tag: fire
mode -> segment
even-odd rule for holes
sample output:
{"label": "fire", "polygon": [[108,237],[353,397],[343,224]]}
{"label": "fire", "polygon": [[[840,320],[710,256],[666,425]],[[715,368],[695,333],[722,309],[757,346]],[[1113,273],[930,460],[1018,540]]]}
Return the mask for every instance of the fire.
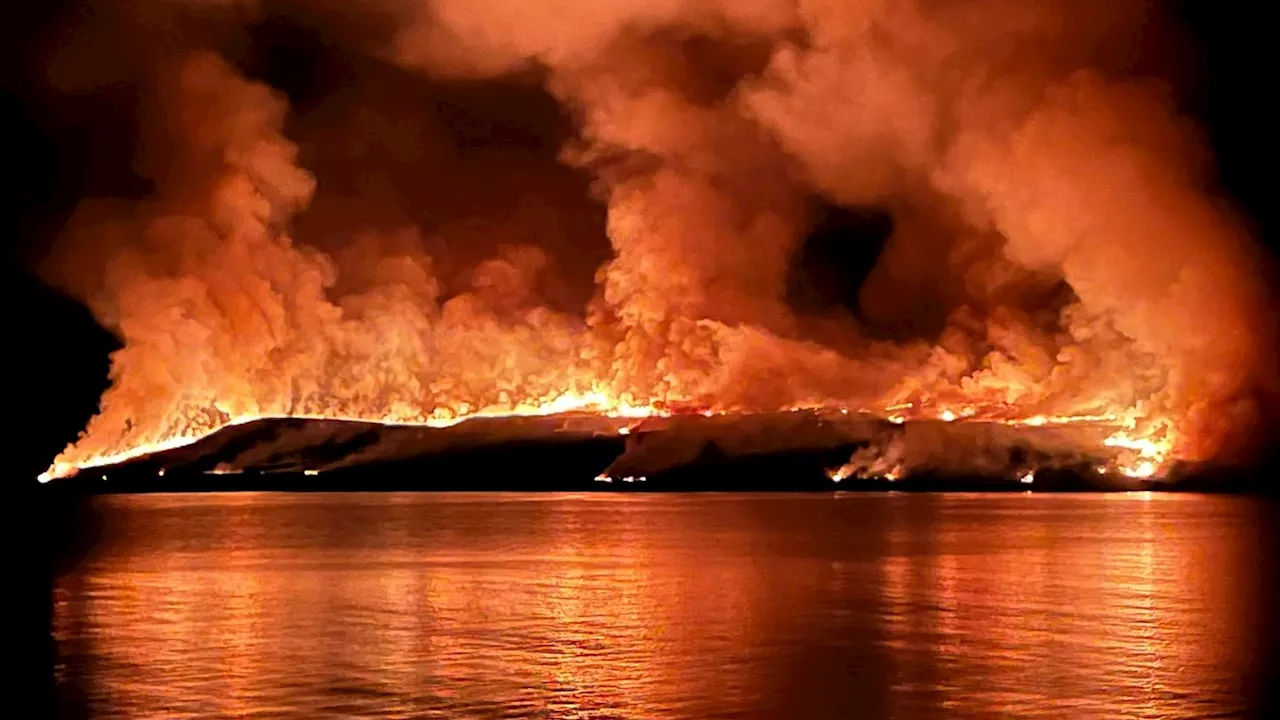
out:
{"label": "fire", "polygon": [[1159,471],[1159,466],[1153,461],[1145,460],[1140,462],[1135,466],[1120,467],[1120,472],[1130,477],[1142,479],[1149,478],[1155,475]]}
{"label": "fire", "polygon": [[1147,437],[1133,437],[1129,433],[1121,431],[1103,440],[1106,447],[1119,447],[1135,451],[1140,457],[1152,459],[1161,459],[1170,451],[1170,444],[1166,441],[1160,441]]}
{"label": "fire", "polygon": [[[76,463],[58,459],[39,479],[41,483],[72,476],[83,470],[112,465],[191,444],[225,427],[271,418],[293,418],[358,421],[392,425],[446,428],[477,418],[505,418],[550,416],[568,413],[593,413],[612,418],[641,419],[651,417],[669,417],[674,413],[665,407],[640,405],[613,398],[598,389],[583,393],[567,392],[541,404],[521,403],[510,409],[486,408],[463,413],[453,410],[426,413],[424,421],[399,420],[377,415],[316,414],[312,415],[247,415],[227,419],[224,423],[202,427],[200,432],[187,431],[155,443],[133,446],[119,451],[88,455]],[[1102,446],[1126,451],[1107,469],[1132,477],[1147,478],[1159,475],[1166,470],[1173,444],[1167,433],[1141,435],[1130,424],[1127,429],[1118,430],[1103,440]],[[1094,414],[1015,417],[993,421],[1035,427],[1088,423],[1096,425],[1119,424],[1123,413],[1100,415]],[[833,409],[844,415],[883,417],[893,424],[905,424],[910,417],[901,413],[913,406],[894,405],[878,409],[838,407]],[[991,419],[1008,413],[1008,408],[996,407],[985,413],[971,404],[954,410],[944,409],[935,416],[946,422],[977,418]],[[846,466],[827,473],[835,483],[849,477],[854,473]],[[895,465],[880,476],[893,481],[905,474],[901,465]],[[695,414],[710,417],[725,411],[699,410]],[[633,432],[632,426],[624,425],[617,430],[620,436]],[[928,413],[921,412],[911,420],[928,419]],[[1022,478],[1034,477],[1034,470]]]}
{"label": "fire", "polygon": [[[1121,80],[1129,67],[1103,66],[1124,34],[1145,32],[1144,13],[1076,12],[1072,0],[1047,0],[1010,13],[1000,0],[959,3],[762,3],[710,0],[705,3],[582,3],[569,10],[522,2],[516,16],[471,2],[430,3],[431,12],[395,14],[377,63],[347,63],[357,75],[396,63],[395,82],[472,82],[507,93],[514,73],[545,79],[542,100],[575,125],[559,153],[512,146],[464,147],[444,118],[399,106],[380,78],[345,77],[340,85],[370,92],[322,99],[343,112],[293,121],[286,91],[250,79],[210,50],[184,51],[179,31],[154,60],[102,64],[128,68],[140,98],[138,170],[155,190],[148,198],[84,199],[49,262],[48,279],[81,300],[121,341],[97,415],[39,478],[42,482],[195,443],[220,429],[268,418],[309,418],[442,428],[473,420],[587,413],[622,419],[818,410],[885,419],[891,435],[987,423],[1085,439],[1076,453],[1111,473],[1154,479],[1180,460],[1210,460],[1249,424],[1242,400],[1275,380],[1269,352],[1275,325],[1245,231],[1202,187],[1201,156],[1165,93]],[[839,208],[887,208],[896,225],[852,309],[805,317],[788,289],[814,220],[817,198]],[[899,478],[915,469],[900,448],[883,457],[865,452],[833,475]],[[571,289],[564,270],[582,257],[581,218],[593,222],[601,253]],[[577,205],[553,209],[548,185],[568,177]]]}
{"label": "fire", "polygon": [[[585,392],[568,391],[540,404],[529,401],[519,403],[508,409],[490,408],[471,410],[466,403],[461,406],[468,409],[440,408],[420,414],[421,420],[398,419],[388,414],[328,413],[309,414],[251,415],[229,417],[225,422],[203,426],[196,430],[188,428],[159,442],[141,444],[116,451],[87,455],[79,464],[58,460],[38,478],[41,483],[72,476],[84,469],[113,465],[149,455],[189,445],[223,428],[266,419],[283,418],[360,421],[388,425],[446,428],[477,418],[535,417],[588,412],[612,418],[639,418],[669,416],[670,412],[659,407],[636,405],[628,401],[612,398],[597,389]],[[630,434],[631,428],[624,425],[618,431],[620,435]]]}

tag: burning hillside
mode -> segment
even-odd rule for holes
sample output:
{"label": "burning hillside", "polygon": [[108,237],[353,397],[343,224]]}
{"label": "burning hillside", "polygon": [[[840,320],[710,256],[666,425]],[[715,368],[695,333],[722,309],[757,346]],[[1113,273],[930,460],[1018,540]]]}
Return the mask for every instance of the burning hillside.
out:
{"label": "burning hillside", "polygon": [[[1237,457],[1252,440],[1260,400],[1275,392],[1275,322],[1252,241],[1207,187],[1204,154],[1163,86],[1131,67],[1134,46],[1157,25],[1144,2],[1034,1],[725,0],[561,3],[443,0],[367,3],[154,2],[127,8],[104,3],[94,25],[76,31],[50,63],[50,81],[71,94],[126,80],[139,88],[137,172],[151,183],[145,198],[84,199],[47,266],[47,277],[83,301],[122,340],[98,414],[41,478],[47,480],[196,443],[218,431],[267,418],[306,418],[446,429],[484,418],[586,415],[617,419],[748,416],[795,410],[878,419],[892,426],[932,421],[1023,429],[1082,427],[1063,456],[1094,458],[1101,471],[1145,478],[1165,474],[1174,462]],[[789,302],[787,284],[818,205],[885,209],[895,221],[884,249],[848,311],[808,314]],[[572,128],[548,160],[490,129],[481,141],[460,134],[440,105],[422,108],[385,88],[413,82],[469,88],[500,87],[550,103]],[[290,98],[236,59],[237,38],[283,16],[355,57],[342,91],[290,114]],[[922,456],[867,438],[838,476],[909,473]],[[167,36],[104,69],[94,47],[157,27]],[[588,215],[602,211],[607,253],[585,274],[572,270],[591,259]],[[563,201],[567,178],[586,178],[591,195]],[[354,16],[377,30],[351,30]]]}

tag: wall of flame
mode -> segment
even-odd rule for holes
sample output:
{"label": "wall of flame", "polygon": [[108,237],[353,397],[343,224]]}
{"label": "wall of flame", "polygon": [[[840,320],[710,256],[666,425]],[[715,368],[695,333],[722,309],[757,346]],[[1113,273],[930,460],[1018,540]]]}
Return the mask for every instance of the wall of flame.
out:
{"label": "wall of flame", "polygon": [[[85,198],[47,267],[47,277],[83,300],[124,343],[112,358],[112,383],[84,434],[55,460],[44,480],[183,444],[256,417],[346,418],[445,427],[474,417],[551,415],[575,410],[625,417],[826,408],[910,419],[978,420],[1040,426],[1094,422],[1112,428],[1104,445],[1119,454],[1112,470],[1147,478],[1177,461],[1227,457],[1244,446],[1254,426],[1259,398],[1275,393],[1275,324],[1255,247],[1225,206],[1211,196],[1206,156],[1164,86],[1133,67],[1134,48],[1160,25],[1147,3],[911,0],[515,0],[295,4],[149,2],[126,8],[103,5],[50,62],[50,80],[66,93],[121,81],[136,83],[140,97],[137,170],[155,184],[143,200]],[[579,238],[563,238],[550,183],[511,154],[478,159],[429,139],[442,122],[436,111],[421,108],[389,121],[370,96],[340,95],[344,105],[309,131],[307,116],[291,117],[288,97],[227,60],[236,38],[277,13],[291,16],[352,56],[387,62],[437,83],[529,83],[529,77],[573,120],[573,132],[549,173],[584,173],[604,210],[608,254],[580,306],[556,300],[559,269],[573,263]],[[785,300],[788,274],[814,202],[887,208],[900,220],[861,297],[864,315],[823,320],[797,317]],[[441,191],[476,162],[533,175],[533,185],[474,215],[435,208],[417,223],[398,207],[398,181],[381,166],[359,169],[371,146],[390,154],[407,175],[450,171],[432,181]],[[920,309],[912,297],[927,285],[946,302],[940,335],[886,339],[866,326]],[[165,42],[131,45],[107,68],[89,38],[136,39],[166,29]],[[464,257],[477,234],[502,238],[491,254],[439,271],[449,258]],[[364,213],[362,230],[333,232],[313,219]],[[349,213],[339,193],[325,190],[361,178],[363,198]],[[341,152],[351,166],[342,178],[315,171]],[[352,16],[373,19],[377,34],[352,31]],[[883,454],[863,465],[899,474]],[[288,138],[291,128],[306,136],[305,148]]]}

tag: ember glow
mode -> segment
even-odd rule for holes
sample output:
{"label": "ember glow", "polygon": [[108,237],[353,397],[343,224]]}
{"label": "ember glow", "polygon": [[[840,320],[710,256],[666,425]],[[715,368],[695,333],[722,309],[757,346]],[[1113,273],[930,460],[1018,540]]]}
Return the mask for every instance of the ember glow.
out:
{"label": "ember glow", "polygon": [[[142,134],[137,167],[156,188],[145,200],[85,199],[48,266],[48,277],[87,304],[122,341],[98,415],[40,478],[46,481],[194,442],[226,426],[278,416],[446,427],[474,418],[592,413],[622,418],[814,408],[879,417],[899,426],[917,421],[1101,428],[1100,472],[1157,478],[1176,460],[1205,461],[1237,451],[1252,429],[1256,397],[1273,389],[1273,321],[1248,238],[1230,214],[1204,192],[1201,150],[1157,83],[1128,77],[1123,48],[1153,26],[1145,2],[1080,1],[931,3],[864,0],[650,2],[421,0],[409,13],[333,2],[300,18],[344,48],[343,13],[384,12],[397,19],[392,39],[346,50],[392,62],[428,82],[509,83],[536,73],[543,93],[574,120],[573,135],[546,169],[496,153],[497,177],[535,175],[516,203],[480,197],[474,217],[432,206],[407,219],[391,175],[358,166],[382,147],[420,176],[439,166],[470,172],[462,150],[430,145],[443,120],[420,108],[392,123],[369,95],[334,103],[333,117],[290,119],[289,98],[183,34],[202,21],[225,23],[226,2],[185,5],[170,42],[138,63]],[[787,299],[788,276],[818,205],[889,210],[895,229],[860,295],[860,312],[813,318],[796,311]],[[538,174],[585,173],[603,210],[609,253],[578,308],[562,300],[561,270],[584,239],[545,229],[570,227],[540,194]],[[884,478],[911,471],[891,454],[850,463]],[[352,178],[319,170],[343,149],[359,200],[331,190]],[[496,246],[487,257],[464,260],[479,234]],[[87,60],[70,56],[53,63],[61,72]]]}

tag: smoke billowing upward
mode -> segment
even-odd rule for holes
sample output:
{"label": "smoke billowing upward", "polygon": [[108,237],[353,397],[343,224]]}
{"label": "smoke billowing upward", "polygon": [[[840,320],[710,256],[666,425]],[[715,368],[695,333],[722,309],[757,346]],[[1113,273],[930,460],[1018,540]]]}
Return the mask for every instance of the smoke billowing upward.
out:
{"label": "smoke billowing upward", "polygon": [[[828,405],[900,417],[988,418],[1017,423],[1099,421],[1117,426],[1108,443],[1129,452],[1124,469],[1149,476],[1171,461],[1231,457],[1247,445],[1261,399],[1276,392],[1274,322],[1254,245],[1212,189],[1207,155],[1165,85],[1132,60],[1161,23],[1147,3],[1106,1],[662,0],[539,2],[455,0],[150,2],[126,8],[103,3],[94,22],[51,39],[50,84],[70,94],[128,82],[139,89],[136,171],[155,188],[145,199],[85,198],[47,265],[47,276],[85,302],[124,345],[112,358],[111,385],[86,433],[59,458],[53,474],[192,439],[231,422],[279,414],[447,424],[477,413],[753,411]],[[823,206],[883,210],[893,218],[893,229],[851,312],[810,316],[787,302],[797,257]]]}

